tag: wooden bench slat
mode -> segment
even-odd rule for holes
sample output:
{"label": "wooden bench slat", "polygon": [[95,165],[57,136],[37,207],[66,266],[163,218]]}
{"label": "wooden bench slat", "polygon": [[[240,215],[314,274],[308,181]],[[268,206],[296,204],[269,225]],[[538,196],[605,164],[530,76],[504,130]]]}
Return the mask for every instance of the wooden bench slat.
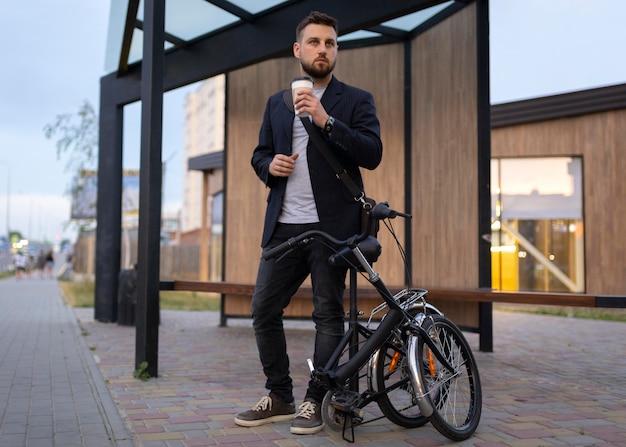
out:
{"label": "wooden bench slat", "polygon": [[[626,296],[599,296],[587,294],[579,294],[536,292],[508,292],[488,290],[456,289],[429,289],[428,295],[430,299],[438,300],[472,302],[488,302],[528,304],[554,305],[580,307],[609,307],[622,308],[626,307]],[[211,292],[229,295],[252,296],[254,289],[254,284],[224,282],[183,281],[161,281],[161,290],[191,291],[200,292]],[[378,292],[372,287],[359,287],[358,296],[363,299],[380,299]],[[311,296],[311,287],[302,286],[293,298],[307,298]],[[389,287],[393,291],[402,289],[403,286]]]}

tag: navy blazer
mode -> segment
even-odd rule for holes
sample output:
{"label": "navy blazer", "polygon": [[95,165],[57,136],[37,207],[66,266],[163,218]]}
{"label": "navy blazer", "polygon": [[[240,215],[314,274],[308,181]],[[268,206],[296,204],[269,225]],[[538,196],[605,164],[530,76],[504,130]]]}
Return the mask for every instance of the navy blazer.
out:
{"label": "navy blazer", "polygon": [[[382,143],[380,137],[380,126],[376,113],[373,97],[370,93],[340,82],[333,76],[322,97],[321,102],[328,114],[336,118],[330,140],[324,135],[330,149],[357,185],[363,190],[363,184],[359,166],[371,170],[378,166],[382,158]],[[251,163],[257,175],[271,190],[268,195],[264,229],[261,246],[266,247],[276,227],[281,210],[288,177],[275,177],[269,174],[269,166],[276,153],[292,155],[292,128],[295,112],[283,100],[284,90],[271,96],[267,103],[259,136],[259,142],[253,153]],[[312,188],[322,229],[337,238],[344,239],[358,232],[360,228],[360,202],[356,202],[343,182],[335,176],[334,171],[320,152],[309,142],[307,148],[307,156]]]}

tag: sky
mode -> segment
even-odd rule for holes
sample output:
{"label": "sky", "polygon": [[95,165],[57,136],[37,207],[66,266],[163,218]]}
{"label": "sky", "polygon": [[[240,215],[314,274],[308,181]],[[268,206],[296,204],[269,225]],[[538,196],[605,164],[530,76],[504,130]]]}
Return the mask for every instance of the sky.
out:
{"label": "sky", "polygon": [[[67,157],[57,158],[55,139],[46,139],[43,128],[61,114],[75,114],[86,100],[98,111],[99,105],[99,78],[106,74],[104,67],[110,0],[22,0],[0,0],[0,39],[3,43],[3,61],[0,73],[0,235],[5,234],[7,226],[24,234],[31,239],[51,241],[75,237],[75,226],[69,225],[70,201],[67,193],[73,174],[66,170]],[[495,104],[609,85],[626,83],[626,29],[623,25],[626,9],[625,0],[490,0],[490,30],[491,102]],[[186,93],[195,87],[189,86],[164,95],[164,113],[163,158],[165,166],[163,210],[176,213],[182,202],[184,165],[183,156],[184,101]],[[124,169],[137,169],[139,165],[139,145],[140,105],[135,103],[125,108]]]}

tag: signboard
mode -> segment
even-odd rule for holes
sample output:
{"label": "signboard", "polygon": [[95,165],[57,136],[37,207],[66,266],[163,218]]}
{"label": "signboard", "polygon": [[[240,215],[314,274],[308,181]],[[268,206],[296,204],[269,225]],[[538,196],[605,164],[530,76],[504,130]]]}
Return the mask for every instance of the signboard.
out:
{"label": "signboard", "polygon": [[[71,219],[78,220],[92,220],[96,219],[97,190],[97,171],[83,171],[74,180],[74,186],[72,190]],[[139,206],[139,170],[125,170],[123,174],[122,187],[122,212],[125,214],[138,214]]]}

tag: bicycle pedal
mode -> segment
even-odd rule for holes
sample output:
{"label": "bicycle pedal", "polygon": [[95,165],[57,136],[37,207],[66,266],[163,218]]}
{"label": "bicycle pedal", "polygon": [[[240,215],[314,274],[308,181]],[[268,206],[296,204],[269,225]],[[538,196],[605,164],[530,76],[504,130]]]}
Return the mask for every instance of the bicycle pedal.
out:
{"label": "bicycle pedal", "polygon": [[[334,394],[331,396],[330,405],[337,410],[343,412],[350,414],[354,414],[359,417],[358,411],[363,411],[357,407],[361,396],[357,393],[343,392],[339,394]],[[354,412],[356,408],[357,412]]]}

